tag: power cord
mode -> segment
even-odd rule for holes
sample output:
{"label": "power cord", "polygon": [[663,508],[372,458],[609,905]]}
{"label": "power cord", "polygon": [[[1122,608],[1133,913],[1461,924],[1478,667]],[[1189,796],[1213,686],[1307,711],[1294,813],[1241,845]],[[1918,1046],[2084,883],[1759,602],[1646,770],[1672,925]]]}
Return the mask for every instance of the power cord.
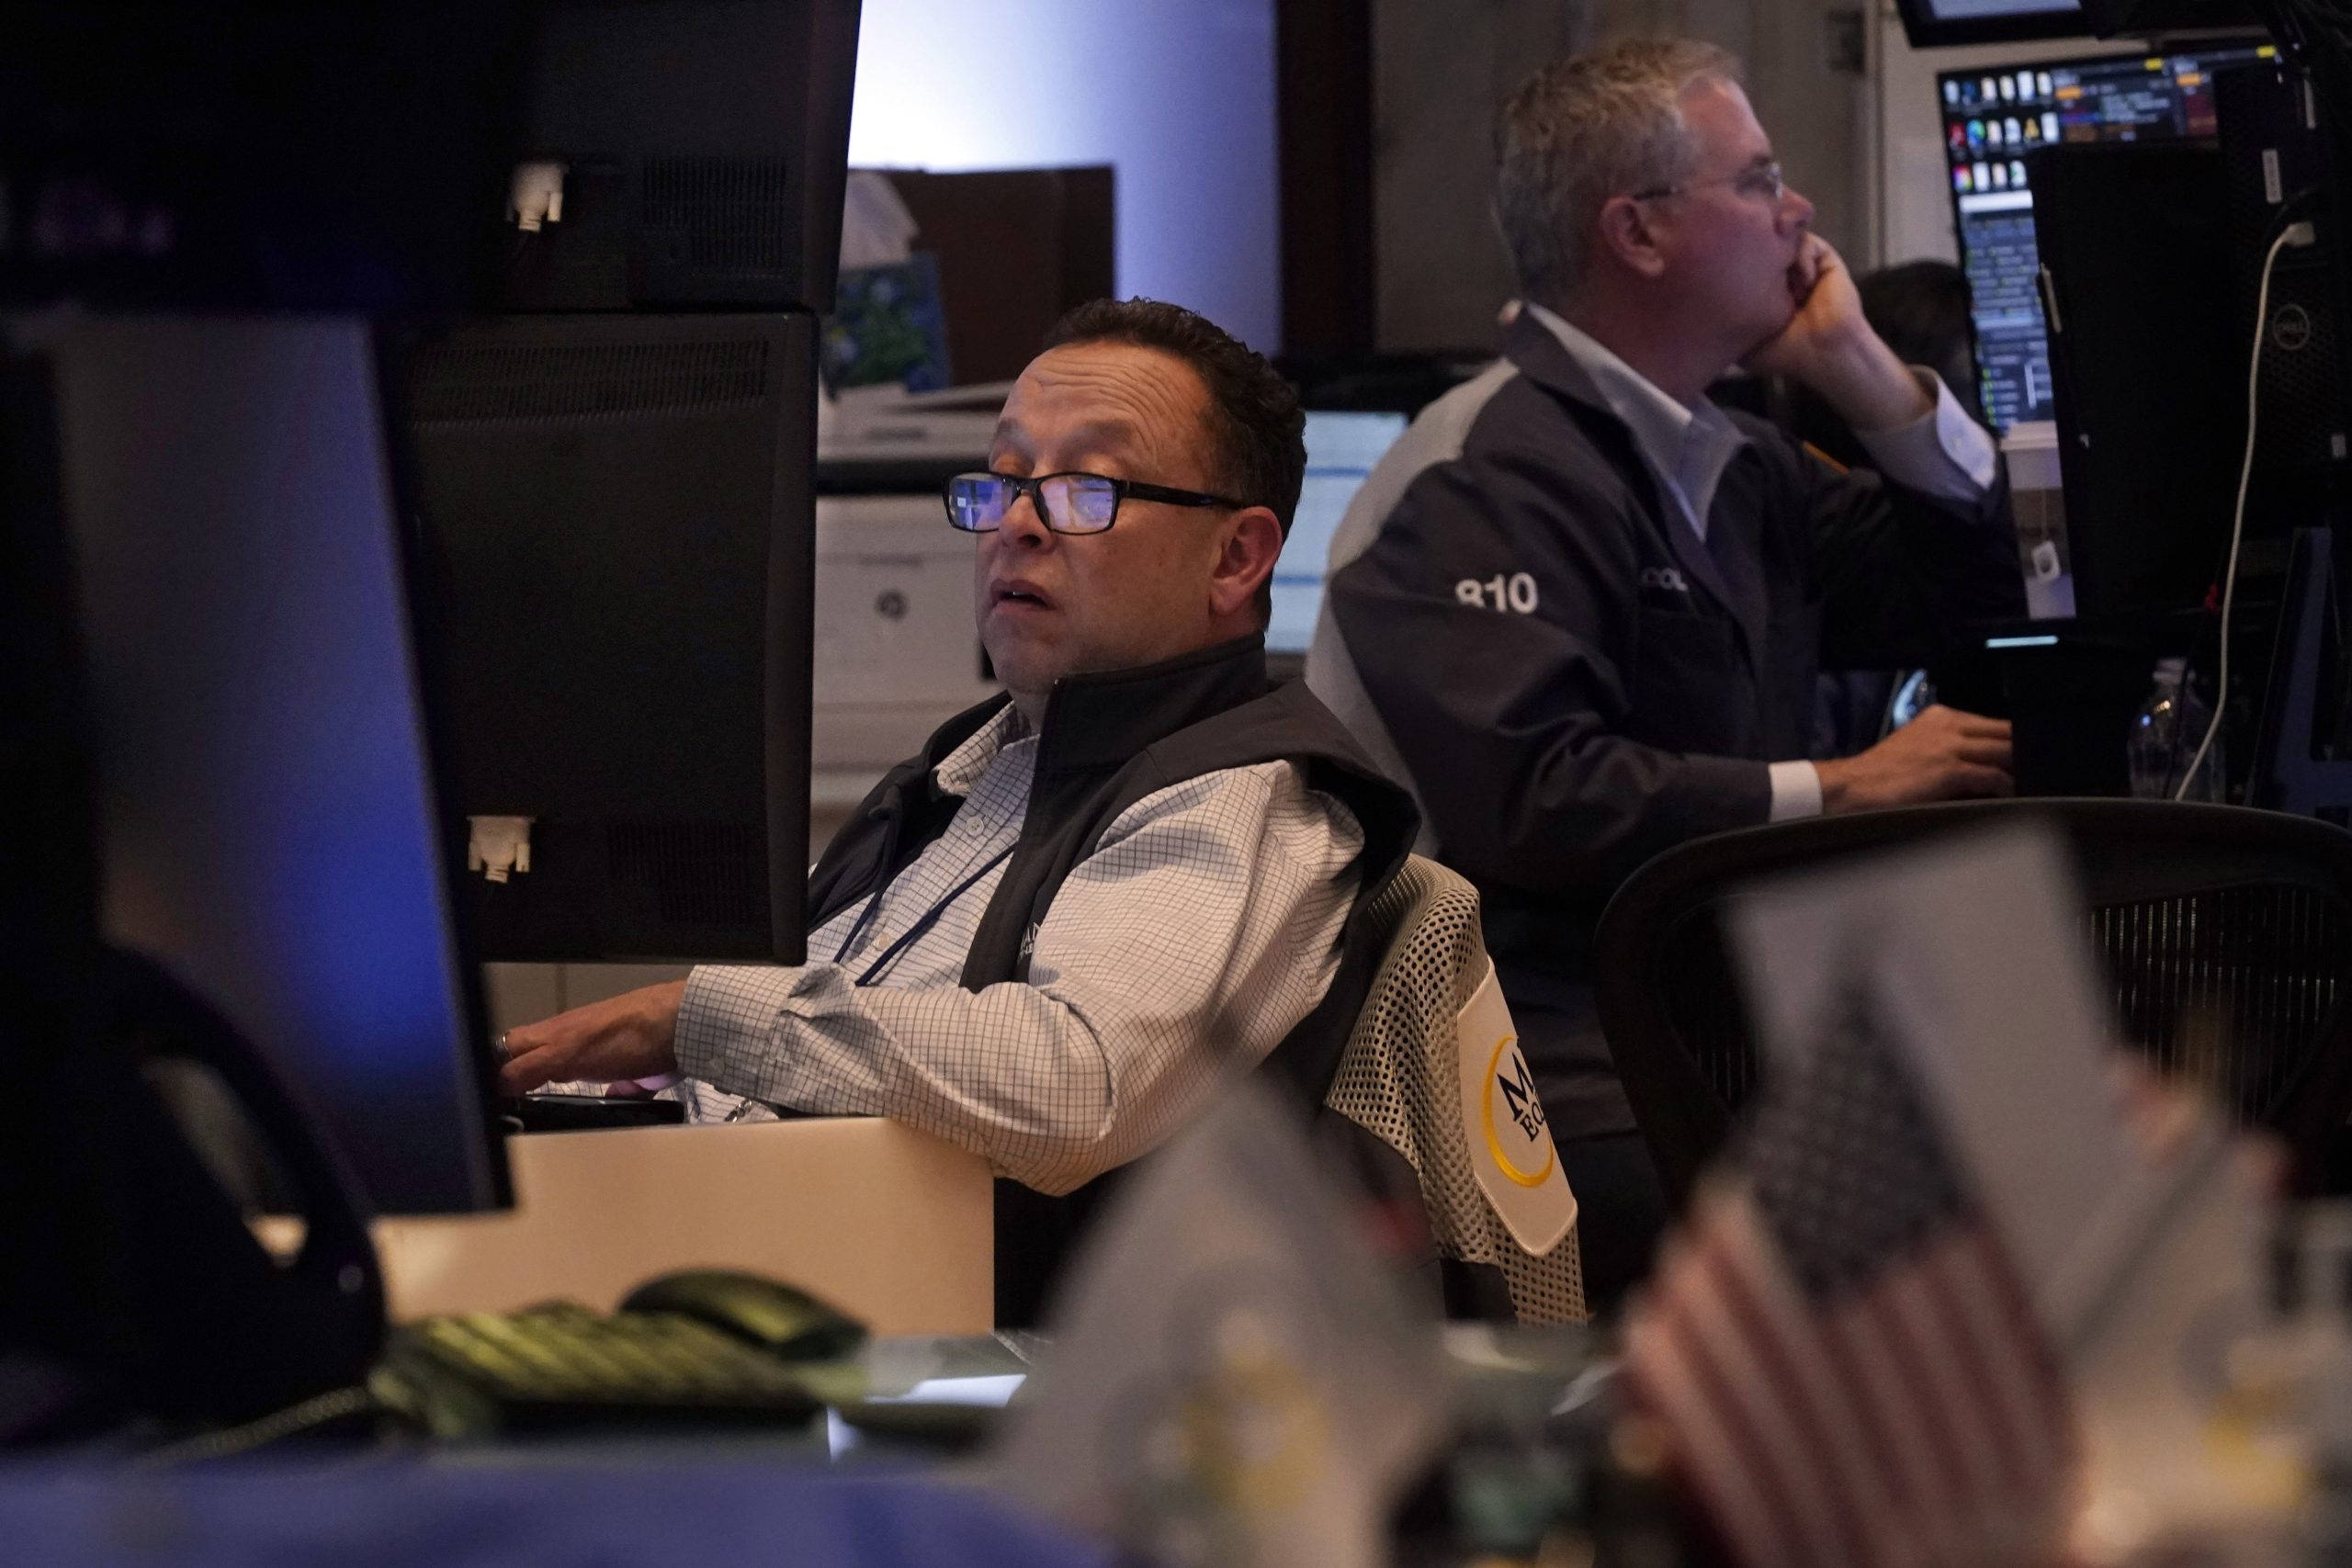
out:
{"label": "power cord", "polygon": [[2260,366],[2267,320],[2267,299],[2278,255],[2290,243],[2300,247],[2314,243],[2315,231],[2311,220],[2290,223],[2278,233],[2266,254],[2258,288],[2247,385],[2247,430],[2233,520],[2230,547],[2222,581],[2216,698],[2212,716],[2172,799],[2184,802],[2222,727],[2230,698],[2231,625],[2245,508],[2256,452]]}
{"label": "power cord", "polygon": [[143,1452],[131,1463],[134,1469],[161,1469],[237,1457],[310,1430],[385,1409],[374,1393],[366,1385],[335,1389],[240,1426],[201,1434]]}

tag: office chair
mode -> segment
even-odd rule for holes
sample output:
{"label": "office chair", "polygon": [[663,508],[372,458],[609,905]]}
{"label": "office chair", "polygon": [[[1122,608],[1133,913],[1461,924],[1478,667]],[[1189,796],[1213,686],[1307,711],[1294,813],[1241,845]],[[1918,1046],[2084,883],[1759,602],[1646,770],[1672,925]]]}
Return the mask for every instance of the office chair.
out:
{"label": "office chair", "polygon": [[1657,857],[1627,881],[1606,909],[1597,938],[1599,1016],[1637,1122],[1678,1209],[1758,1084],[1761,1066],[1719,915],[1727,897],[1756,879],[1917,842],[1942,833],[2028,820],[2053,829],[2069,848],[2120,1034],[2162,1069],[2202,1081],[2244,1124],[2270,1127],[2290,1144],[2300,1182],[2310,1186],[2324,1169],[2330,1143],[2352,1111],[2352,834],[2317,820],[2238,807],[2102,798],[1954,803],[1783,823],[1703,838]]}
{"label": "office chair", "polygon": [[1375,899],[1372,913],[1394,934],[1323,1103],[1402,1156],[1415,1174],[1451,1303],[1493,1297],[1463,1279],[1469,1270],[1498,1270],[1512,1315],[1523,1323],[1571,1323],[1588,1320],[1576,1232],[1540,1258],[1521,1248],[1486,1197],[1475,1176],[1460,1102],[1455,1022],[1487,972],[1476,890],[1465,881],[1432,861],[1415,855]]}

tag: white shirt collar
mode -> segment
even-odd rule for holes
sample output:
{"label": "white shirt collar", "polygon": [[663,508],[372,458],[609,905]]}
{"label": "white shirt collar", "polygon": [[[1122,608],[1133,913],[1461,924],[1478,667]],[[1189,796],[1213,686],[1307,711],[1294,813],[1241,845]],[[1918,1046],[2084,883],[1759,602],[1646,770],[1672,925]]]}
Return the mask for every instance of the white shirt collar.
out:
{"label": "white shirt collar", "polygon": [[1546,307],[1528,301],[1523,308],[1550,331],[1593,382],[1611,410],[1629,427],[1645,455],[1661,467],[1671,469],[1693,417],[1692,411],[1663,391],[1606,346]]}
{"label": "white shirt collar", "polygon": [[1522,308],[1550,331],[1591,380],[1612,413],[1627,426],[1645,462],[1681,504],[1689,522],[1703,539],[1713,497],[1725,465],[1747,438],[1714,404],[1702,399],[1695,409],[1675,400],[1601,344],[1546,307],[1527,301]]}
{"label": "white shirt collar", "polygon": [[1018,705],[1009,703],[964,742],[949,752],[933,769],[933,781],[944,795],[968,795],[1002,750],[1035,738]]}

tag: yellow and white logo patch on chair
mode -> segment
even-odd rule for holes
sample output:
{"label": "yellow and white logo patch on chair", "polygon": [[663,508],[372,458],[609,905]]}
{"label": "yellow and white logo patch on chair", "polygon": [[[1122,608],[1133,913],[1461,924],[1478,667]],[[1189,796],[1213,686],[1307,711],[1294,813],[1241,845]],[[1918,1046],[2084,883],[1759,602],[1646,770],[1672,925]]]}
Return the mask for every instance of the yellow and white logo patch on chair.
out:
{"label": "yellow and white logo patch on chair", "polygon": [[[1575,1203],[1528,1081],[1513,1028],[1484,947],[1476,889],[1453,871],[1416,854],[1375,900],[1372,910],[1388,934],[1386,952],[1324,1104],[1388,1145],[1409,1163],[1418,1179],[1431,1241],[1441,1259],[1500,1271],[1515,1315],[1523,1324],[1586,1321]],[[1492,1083],[1497,1156],[1487,1151],[1484,1097],[1465,1090]],[[1532,1187],[1505,1175],[1503,1156],[1520,1177],[1537,1177]],[[1464,1063],[1475,1052],[1476,1078]]]}
{"label": "yellow and white logo patch on chair", "polygon": [[1572,1229],[1577,1212],[1492,963],[1487,962],[1484,979],[1462,1010],[1456,1027],[1462,1116],[1473,1169],[1483,1190],[1518,1245],[1532,1257],[1546,1257]]}

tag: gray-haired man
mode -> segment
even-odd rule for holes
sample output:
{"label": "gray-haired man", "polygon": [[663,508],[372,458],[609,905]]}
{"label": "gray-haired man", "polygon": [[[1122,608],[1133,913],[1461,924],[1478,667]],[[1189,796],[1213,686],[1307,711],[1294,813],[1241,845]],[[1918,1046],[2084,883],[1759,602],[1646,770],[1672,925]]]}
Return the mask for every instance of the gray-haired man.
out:
{"label": "gray-haired man", "polygon": [[[1644,1268],[1664,1206],[1591,1010],[1590,942],[1602,905],[1641,862],[1691,836],[1796,816],[2007,790],[2007,725],[1939,708],[1856,758],[1807,760],[1812,690],[1820,666],[1926,663],[1966,623],[2023,613],[2006,489],[1991,442],[1933,378],[1905,366],[1867,325],[1847,269],[1810,227],[1812,204],[1788,186],[1728,54],[1702,43],[1642,39],[1552,64],[1506,103],[1498,135],[1496,208],[1526,301],[1496,366],[1428,409],[1364,486],[1333,545],[1329,593],[1309,660],[1309,684],[1418,792],[1436,852],[1480,886],[1487,933],[1579,1201],[1588,1292],[1604,1303]],[[1739,363],[1810,386],[1864,438],[1887,482],[1847,477],[1767,426],[1709,403],[1707,385]]]}

